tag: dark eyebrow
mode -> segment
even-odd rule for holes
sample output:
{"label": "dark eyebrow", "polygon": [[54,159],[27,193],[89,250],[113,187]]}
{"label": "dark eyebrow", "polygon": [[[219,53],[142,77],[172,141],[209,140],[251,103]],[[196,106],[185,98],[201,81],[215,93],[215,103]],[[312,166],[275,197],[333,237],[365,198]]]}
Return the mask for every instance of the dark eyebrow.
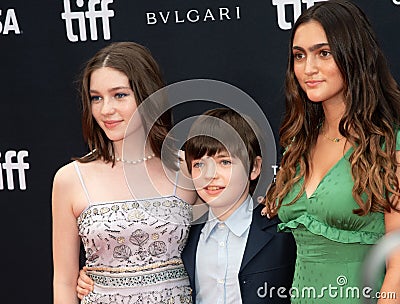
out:
{"label": "dark eyebrow", "polygon": [[217,158],[220,158],[218,159],[222,158],[231,157],[231,156],[228,152],[224,151],[225,152],[221,152],[217,154]]}
{"label": "dark eyebrow", "polygon": [[[308,49],[311,53],[312,52],[325,46],[329,46],[329,44],[327,43],[318,43],[320,44],[316,44],[312,46]],[[304,49],[302,47],[298,46],[293,46],[293,49],[296,50],[304,51]]]}
{"label": "dark eyebrow", "polygon": [[[117,86],[119,87],[115,87],[108,90],[110,92],[117,91],[123,89],[130,89],[130,87],[122,86]],[[89,93],[98,93],[98,91],[93,89],[88,90],[91,92]]]}

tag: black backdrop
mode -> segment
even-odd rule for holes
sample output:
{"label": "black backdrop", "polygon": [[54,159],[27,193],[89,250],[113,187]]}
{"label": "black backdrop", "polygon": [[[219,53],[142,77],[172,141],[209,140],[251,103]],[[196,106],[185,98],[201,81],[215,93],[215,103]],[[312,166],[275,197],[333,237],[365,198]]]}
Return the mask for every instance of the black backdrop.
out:
{"label": "black backdrop", "polygon": [[[42,1],[0,0],[0,100],[1,104],[0,159],[1,275],[4,283],[0,297],[1,303],[52,303],[51,210],[51,186],[54,173],[61,166],[70,161],[70,157],[81,155],[87,151],[81,137],[79,104],[75,82],[83,63],[99,49],[112,41],[135,41],[148,47],[161,66],[168,84],[187,79],[200,78],[214,79],[226,82],[243,90],[257,102],[265,113],[276,137],[283,110],[283,79],[286,63],[289,30],[298,8],[304,9],[318,0],[205,0],[201,1],[181,0],[137,0],[133,1],[103,0],[77,0]],[[400,82],[400,36],[400,0],[359,0],[355,2],[361,6],[370,18],[396,78]],[[212,104],[191,104],[174,109],[176,121],[191,115],[200,114]],[[92,13],[104,18],[94,18],[96,27],[90,27],[90,17]],[[278,12],[283,8],[284,15],[278,16]],[[86,30],[86,39],[79,34]]]}

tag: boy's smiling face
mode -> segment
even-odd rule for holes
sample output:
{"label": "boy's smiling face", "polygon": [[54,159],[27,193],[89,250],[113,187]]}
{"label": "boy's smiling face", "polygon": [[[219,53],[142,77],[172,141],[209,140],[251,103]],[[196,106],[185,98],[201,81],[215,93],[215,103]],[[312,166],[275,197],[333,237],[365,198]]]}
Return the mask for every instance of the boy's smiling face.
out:
{"label": "boy's smiling face", "polygon": [[240,159],[236,157],[232,157],[227,151],[220,151],[213,156],[204,156],[200,159],[193,160],[191,165],[192,177],[198,195],[212,208],[213,212],[220,220],[224,220],[229,217],[246,198],[249,192],[249,175]]}

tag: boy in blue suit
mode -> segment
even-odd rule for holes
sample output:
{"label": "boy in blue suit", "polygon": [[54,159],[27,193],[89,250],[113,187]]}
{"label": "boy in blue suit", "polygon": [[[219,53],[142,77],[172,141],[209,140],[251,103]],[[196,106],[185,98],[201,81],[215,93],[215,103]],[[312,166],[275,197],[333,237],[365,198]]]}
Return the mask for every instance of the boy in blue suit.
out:
{"label": "boy in blue suit", "polygon": [[189,277],[192,290],[193,303],[201,304],[232,303],[256,304],[260,303],[290,303],[288,292],[291,286],[294,268],[296,249],[292,235],[277,232],[278,217],[269,220],[261,215],[262,206],[255,206],[251,196],[255,188],[261,168],[262,162],[260,146],[255,132],[256,128],[251,120],[230,109],[222,108],[208,111],[198,118],[191,128],[185,147],[185,159],[198,194],[209,207],[208,213],[199,224],[192,225],[186,246],[182,253],[182,258]]}
{"label": "boy in blue suit", "polygon": [[[221,108],[207,111],[195,121],[189,132],[188,139],[185,144],[185,158],[188,169],[199,196],[209,207],[208,212],[191,226],[187,243],[182,253],[182,259],[190,280],[193,303],[200,304],[263,304],[267,303],[290,304],[289,292],[292,282],[296,251],[295,243],[292,234],[277,232],[278,217],[271,219],[261,216],[262,205],[256,205],[251,197],[256,185],[261,169],[262,162],[260,145],[255,133],[256,127],[251,120],[228,108]],[[80,297],[89,292],[92,281],[81,270],[78,291]]]}

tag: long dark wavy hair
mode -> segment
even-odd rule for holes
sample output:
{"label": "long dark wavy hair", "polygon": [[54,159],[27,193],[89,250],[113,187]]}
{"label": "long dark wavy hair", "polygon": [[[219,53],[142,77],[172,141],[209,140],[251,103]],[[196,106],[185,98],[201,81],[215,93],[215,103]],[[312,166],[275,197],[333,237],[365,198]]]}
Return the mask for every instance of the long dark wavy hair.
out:
{"label": "long dark wavy hair", "polygon": [[[275,215],[282,204],[283,199],[300,179],[308,177],[310,173],[310,153],[316,142],[319,132],[318,126],[324,121],[324,114],[321,103],[313,103],[306,96],[294,74],[293,38],[299,25],[315,20],[323,27],[334,59],[344,79],[345,112],[339,123],[339,132],[345,137],[354,149],[349,158],[354,184],[352,194],[359,207],[352,212],[361,216],[373,212],[389,211],[396,207],[399,194],[399,183],[395,173],[398,165],[396,158],[396,136],[400,122],[400,90],[390,71],[386,60],[368,19],[358,6],[348,1],[342,0],[332,0],[325,2],[320,2],[302,13],[294,25],[291,34],[285,84],[286,112],[280,130],[280,143],[285,152],[282,158],[281,167],[276,177],[276,182],[272,184],[268,190],[266,199],[271,215]],[[305,185],[290,204],[295,203],[305,191]],[[364,192],[367,197],[364,201],[361,196]]]}
{"label": "long dark wavy hair", "polygon": [[[115,163],[115,154],[113,144],[95,120],[92,113],[90,94],[90,78],[93,72],[98,69],[104,67],[109,67],[117,70],[125,74],[129,80],[130,86],[134,93],[142,122],[146,132],[148,132],[148,140],[153,151],[157,157],[161,157],[161,148],[168,134],[172,127],[172,114],[170,110],[164,111],[167,107],[163,104],[158,104],[154,102],[149,103],[150,106],[146,106],[145,111],[140,111],[140,104],[153,93],[165,86],[161,71],[157,63],[147,48],[139,44],[132,42],[114,42],[100,50],[87,62],[85,67],[82,72],[80,93],[82,104],[82,129],[84,139],[88,146],[91,153],[77,160],[81,162],[88,162],[99,159],[109,162]],[[166,155],[163,159],[173,159],[173,155],[177,155],[170,146],[167,150]],[[162,100],[157,100],[157,102],[162,102]]]}

